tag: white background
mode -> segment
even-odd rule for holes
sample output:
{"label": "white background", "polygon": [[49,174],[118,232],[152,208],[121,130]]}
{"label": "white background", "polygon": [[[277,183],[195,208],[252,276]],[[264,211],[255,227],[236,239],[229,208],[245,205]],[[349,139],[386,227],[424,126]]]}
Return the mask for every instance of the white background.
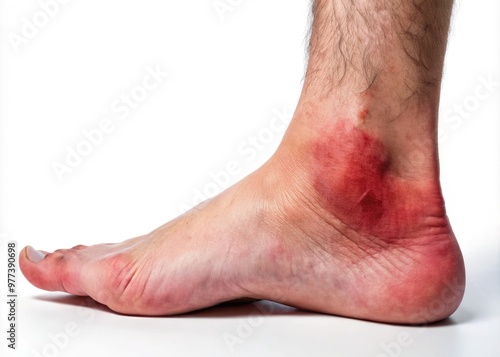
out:
{"label": "white background", "polygon": [[[232,9],[219,17],[212,0],[171,1],[149,0],[68,1],[44,20],[38,0],[5,0],[1,3],[0,114],[0,191],[2,266],[6,266],[6,241],[13,240],[49,251],[74,245],[118,241],[148,232],[179,214],[196,199],[197,192],[216,190],[210,174],[224,170],[229,162],[237,162],[242,172],[216,188],[218,192],[243,177],[266,160],[277,146],[284,130],[279,130],[269,139],[270,120],[277,115],[291,116],[299,94],[305,66],[305,42],[308,25],[309,1],[221,0]],[[89,300],[40,291],[19,277],[19,348],[15,356],[63,356],[154,355],[323,356],[492,356],[500,349],[499,222],[499,100],[500,96],[498,0],[462,0],[456,4],[447,57],[442,95],[440,133],[441,176],[448,212],[466,259],[469,284],[463,304],[449,321],[425,329],[385,325],[297,311],[280,305],[258,304],[223,309],[217,308],[180,317],[160,318],[123,317],[91,307]],[[84,138],[83,131],[96,129],[103,118],[110,119],[114,129],[60,181],[52,168],[54,162],[65,164],[68,147],[75,149]],[[145,92],[147,97],[123,120],[110,106],[123,95],[138,89],[150,66],[170,73],[157,89]],[[23,17],[33,21],[34,15],[40,28],[22,43],[12,44],[22,35]],[[266,141],[255,156],[250,155],[250,137],[260,136]],[[409,334],[411,342],[403,346],[395,343],[400,333]],[[6,323],[6,304],[2,303],[0,321]],[[488,90],[483,83],[492,80],[498,84]],[[1,294],[7,296],[3,272]],[[67,338],[60,334],[67,329],[75,335]],[[2,333],[0,351],[7,345]]]}

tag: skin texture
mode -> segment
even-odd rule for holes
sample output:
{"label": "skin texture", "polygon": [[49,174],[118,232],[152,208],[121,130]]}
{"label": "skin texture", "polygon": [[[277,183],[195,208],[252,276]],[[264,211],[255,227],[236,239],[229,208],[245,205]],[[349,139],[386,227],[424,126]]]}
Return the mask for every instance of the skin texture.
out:
{"label": "skin texture", "polygon": [[[383,237],[387,240],[396,241],[406,234],[406,230],[411,227],[411,223],[418,221],[418,217],[425,214],[424,209],[421,204],[422,200],[435,201],[434,207],[443,207],[443,200],[439,191],[432,192],[431,184],[423,182],[411,182],[401,179],[392,166],[391,159],[380,140],[345,121],[338,121],[334,128],[328,129],[336,135],[327,135],[313,147],[312,153],[315,163],[314,187],[320,194],[322,198],[322,204],[331,212],[357,231],[364,234],[372,234]],[[433,214],[444,217],[444,211],[438,210]],[[338,137],[345,137],[349,139],[340,141]],[[407,200],[401,200],[401,196],[406,196]]]}
{"label": "skin texture", "polygon": [[25,248],[20,255],[20,267],[26,278],[38,288],[89,296],[120,313],[146,315],[169,315],[190,311],[241,298],[268,299],[313,311],[375,321],[410,324],[433,322],[450,316],[459,306],[465,287],[465,272],[462,255],[447,217],[440,187],[436,135],[440,82],[452,1],[446,0],[315,0],[309,61],[301,97],[291,123],[276,153],[259,169],[223,193],[147,234],[118,243],[58,250],[52,253]]}
{"label": "skin texture", "polygon": [[369,114],[369,110],[365,108],[360,111],[358,115],[358,120],[359,118],[360,122],[364,122],[368,115]]}

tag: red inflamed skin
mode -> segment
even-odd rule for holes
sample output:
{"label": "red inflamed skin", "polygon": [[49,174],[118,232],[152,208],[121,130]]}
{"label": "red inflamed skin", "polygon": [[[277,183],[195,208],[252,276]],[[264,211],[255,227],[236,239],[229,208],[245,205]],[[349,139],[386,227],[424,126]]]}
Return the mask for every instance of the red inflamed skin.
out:
{"label": "red inflamed skin", "polygon": [[[369,112],[362,109],[356,122],[348,119],[337,121],[325,130],[320,137],[310,143],[311,158],[309,166],[310,179],[324,218],[335,231],[330,238],[330,253],[336,262],[344,260],[346,275],[338,277],[334,282],[351,296],[349,303],[343,303],[343,307],[356,312],[356,317],[390,321],[400,323],[420,323],[446,317],[450,310],[457,307],[462,297],[454,295],[445,308],[428,311],[429,305],[446,306],[441,300],[434,301],[436,296],[452,294],[453,286],[463,286],[464,282],[456,279],[457,271],[463,272],[463,267],[456,258],[458,247],[446,215],[439,183],[433,175],[412,175],[402,172],[393,156],[371,130],[362,125]],[[346,314],[337,304],[337,309],[328,312]],[[343,258],[346,250],[359,252]],[[356,274],[359,266],[367,266],[360,275]]]}
{"label": "red inflamed skin", "polygon": [[[347,121],[338,121],[332,131],[313,146],[314,170],[313,178],[314,186],[321,198],[324,207],[350,227],[360,233],[374,235],[389,242],[396,243],[416,229],[420,230],[425,226],[429,235],[439,234],[439,227],[448,227],[442,196],[435,180],[406,177],[394,166],[390,155],[379,140],[372,135]],[[420,236],[424,232],[418,232]]]}

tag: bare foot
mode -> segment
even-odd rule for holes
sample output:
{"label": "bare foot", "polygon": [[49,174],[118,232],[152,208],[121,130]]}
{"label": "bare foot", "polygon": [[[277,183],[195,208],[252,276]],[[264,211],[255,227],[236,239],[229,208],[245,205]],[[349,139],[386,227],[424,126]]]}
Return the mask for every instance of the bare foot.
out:
{"label": "bare foot", "polygon": [[[269,299],[305,309],[363,319],[400,323],[423,323],[443,319],[456,311],[464,292],[465,276],[462,256],[446,215],[440,187],[436,141],[436,125],[440,75],[451,2],[425,2],[417,9],[407,4],[396,9],[384,1],[361,2],[349,18],[360,23],[343,28],[344,22],[330,21],[351,8],[348,1],[341,10],[335,9],[342,1],[316,0],[310,59],[303,93],[293,120],[277,152],[264,166],[225,192],[148,234],[116,244],[77,247],[52,253],[38,252],[29,247],[21,253],[20,266],[27,279],[39,288],[89,296],[121,313],[145,315],[168,315],[190,311],[241,298]],[[401,32],[399,25],[409,32],[424,29],[422,36],[410,35],[407,40],[390,34]],[[359,17],[376,3],[376,16]],[[385,17],[391,11],[403,12],[397,16]],[[344,31],[344,37],[334,38]],[[385,12],[379,9],[389,5]]]}
{"label": "bare foot", "polygon": [[[300,145],[295,145],[290,133],[277,152],[266,165],[222,194],[146,235],[116,244],[105,244],[88,247],[81,246],[48,254],[39,263],[30,247],[21,253],[21,269],[29,281],[41,289],[66,291],[78,295],[87,295],[121,313],[147,315],[177,314],[244,297],[273,300],[310,310],[378,321],[413,323],[438,320],[448,316],[457,308],[463,294],[464,272],[461,254],[446,217],[436,172],[401,172],[396,160],[375,135],[352,120],[335,120],[325,134],[301,135]],[[435,167],[426,162],[422,167]]]}

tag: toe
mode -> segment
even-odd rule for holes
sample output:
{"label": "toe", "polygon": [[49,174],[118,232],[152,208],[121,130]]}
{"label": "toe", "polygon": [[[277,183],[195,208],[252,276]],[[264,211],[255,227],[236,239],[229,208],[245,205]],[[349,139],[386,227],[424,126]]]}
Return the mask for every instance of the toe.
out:
{"label": "toe", "polygon": [[84,245],[77,245],[71,248],[73,250],[80,250],[88,248],[88,246]]}
{"label": "toe", "polygon": [[21,270],[28,281],[38,288],[50,291],[63,291],[78,295],[85,295],[79,285],[79,272],[81,268],[81,264],[76,253],[79,250],[58,250],[53,253],[48,253],[44,251],[39,251],[27,245],[21,252],[19,262]]}

